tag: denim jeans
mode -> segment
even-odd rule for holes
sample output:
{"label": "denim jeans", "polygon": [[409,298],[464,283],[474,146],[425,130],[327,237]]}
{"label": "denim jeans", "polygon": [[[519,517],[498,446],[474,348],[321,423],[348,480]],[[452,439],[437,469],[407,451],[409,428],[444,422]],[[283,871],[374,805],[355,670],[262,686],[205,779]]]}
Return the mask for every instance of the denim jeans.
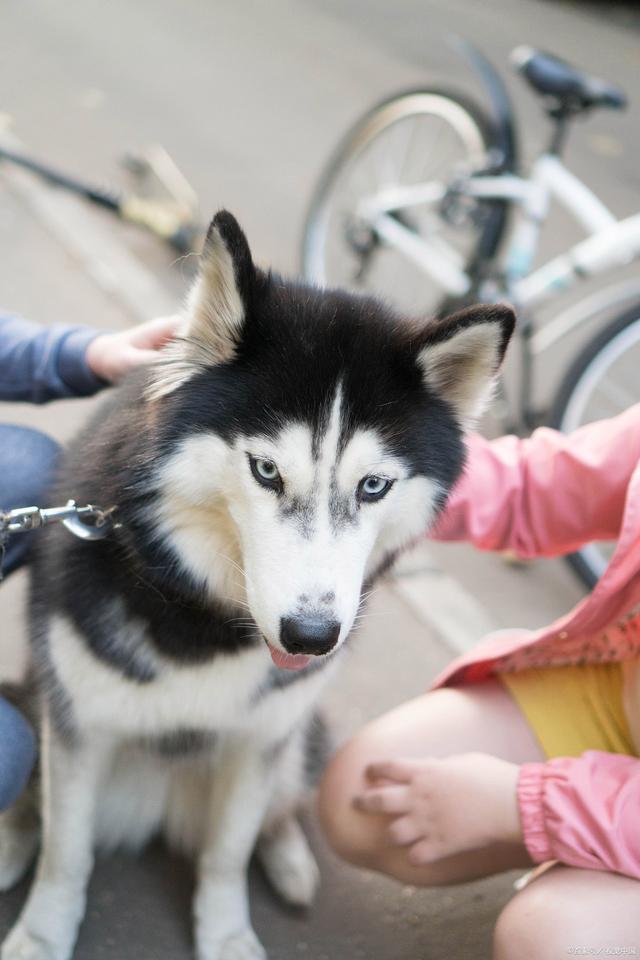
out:
{"label": "denim jeans", "polygon": [[[58,445],[45,434],[28,428],[0,424],[0,512],[21,506],[47,505],[42,501],[53,475],[59,451]],[[15,707],[0,696],[0,810],[6,809],[17,799],[27,783],[36,755],[35,737],[31,727]],[[14,534],[8,538],[2,569],[5,577],[28,562],[34,538],[39,535],[37,531],[31,534]]]}

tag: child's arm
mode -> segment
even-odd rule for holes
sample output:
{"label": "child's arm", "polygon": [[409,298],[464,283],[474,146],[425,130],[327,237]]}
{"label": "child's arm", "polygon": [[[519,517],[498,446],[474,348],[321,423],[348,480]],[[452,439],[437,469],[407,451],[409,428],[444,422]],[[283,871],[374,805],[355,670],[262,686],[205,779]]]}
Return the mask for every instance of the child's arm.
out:
{"label": "child's arm", "polygon": [[526,764],[521,768],[518,785],[518,798],[524,839],[530,855],[537,863],[556,859],[569,866],[614,871],[640,880],[640,760],[634,757],[589,750],[579,758],[557,758],[544,763]]}
{"label": "child's arm", "polygon": [[566,554],[593,540],[617,539],[623,517],[626,493],[631,476],[640,459],[640,404],[615,418],[588,425],[569,435],[545,428],[537,429],[528,440],[507,436],[491,442],[475,434],[468,439],[469,454],[464,476],[454,490],[444,513],[432,535],[440,540],[466,540],[483,550],[511,550],[524,558]]}
{"label": "child's arm", "polygon": [[42,403],[53,399],[91,395],[108,383],[116,382],[131,369],[154,359],[156,351],[175,335],[179,321],[177,317],[156,319],[118,333],[104,333],[84,327],[60,327],[46,328],[18,318],[0,315],[0,400],[24,401]]}

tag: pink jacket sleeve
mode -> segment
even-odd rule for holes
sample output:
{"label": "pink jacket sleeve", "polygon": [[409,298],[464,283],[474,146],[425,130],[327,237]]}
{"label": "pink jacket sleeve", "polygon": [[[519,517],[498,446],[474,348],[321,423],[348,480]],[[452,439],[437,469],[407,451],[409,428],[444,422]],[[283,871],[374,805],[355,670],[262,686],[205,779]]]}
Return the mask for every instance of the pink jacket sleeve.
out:
{"label": "pink jacket sleeve", "polygon": [[640,458],[640,404],[615,418],[588,425],[569,435],[545,428],[537,429],[528,440],[508,435],[491,442],[475,434],[468,438],[468,459],[464,475],[455,488],[443,515],[432,533],[435,538],[446,541],[465,540],[484,550],[512,550],[524,558],[559,555],[572,551],[593,540],[616,539],[621,526],[627,487]]}
{"label": "pink jacket sleeve", "polygon": [[612,871],[640,880],[640,762],[638,758],[589,750],[578,758],[557,758],[544,763],[525,764],[521,769],[518,786],[518,799],[525,844],[533,860],[538,863],[550,860],[557,860],[569,866]]}

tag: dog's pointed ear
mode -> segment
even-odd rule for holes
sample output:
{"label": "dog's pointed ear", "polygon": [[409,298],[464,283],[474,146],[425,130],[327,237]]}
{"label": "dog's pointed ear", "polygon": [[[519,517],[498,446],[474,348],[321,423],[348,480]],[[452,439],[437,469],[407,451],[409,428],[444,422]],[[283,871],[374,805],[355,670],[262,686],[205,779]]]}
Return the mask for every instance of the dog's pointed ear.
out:
{"label": "dog's pointed ear", "polygon": [[175,340],[163,350],[153,368],[146,394],[149,399],[157,399],[172,392],[201,370],[230,361],[235,355],[252,302],[257,275],[247,240],[235,218],[227,210],[221,210],[214,217],[208,229],[201,257],[200,269],[189,296],[182,326]]}
{"label": "dog's pointed ear", "polygon": [[433,324],[423,336],[417,360],[427,388],[448,403],[462,427],[468,429],[480,416],[491,397],[498,372],[515,325],[515,314],[508,305],[499,304],[470,307]]}
{"label": "dog's pointed ear", "polygon": [[225,209],[215,215],[208,229],[203,249],[199,274],[191,293],[189,301],[188,336],[203,348],[210,362],[221,363],[231,359],[234,355],[251,302],[255,279],[255,269],[247,240],[235,218]]}

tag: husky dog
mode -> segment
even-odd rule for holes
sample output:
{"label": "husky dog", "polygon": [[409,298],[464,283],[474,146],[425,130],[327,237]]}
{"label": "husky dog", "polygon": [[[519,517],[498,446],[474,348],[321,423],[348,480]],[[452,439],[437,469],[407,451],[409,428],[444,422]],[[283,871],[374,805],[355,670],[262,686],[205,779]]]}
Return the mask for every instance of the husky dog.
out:
{"label": "husky dog", "polygon": [[[278,894],[291,903],[309,903],[319,872],[296,817],[316,749],[314,707],[350,633],[367,586],[396,553],[430,526],[464,465],[463,431],[485,402],[515,323],[509,307],[478,306],[439,322],[402,319],[374,300],[293,283],[255,268],[245,236],[230,213],[220,212],[212,221],[181,334],[153,366],[134,374],[108,401],[65,458],[56,495],[113,508],[118,525],[106,539],[92,544],[49,529],[34,567],[32,658],[40,702],[43,837],[36,877],[22,914],[2,946],[1,960],[69,960],[83,915],[94,846],[141,845],[155,832],[198,857],[198,883],[194,907],[197,960],[257,960],[266,956],[250,925],[245,869],[254,849]],[[24,809],[25,800],[0,818],[0,887],[7,888],[23,874],[40,840]]]}

